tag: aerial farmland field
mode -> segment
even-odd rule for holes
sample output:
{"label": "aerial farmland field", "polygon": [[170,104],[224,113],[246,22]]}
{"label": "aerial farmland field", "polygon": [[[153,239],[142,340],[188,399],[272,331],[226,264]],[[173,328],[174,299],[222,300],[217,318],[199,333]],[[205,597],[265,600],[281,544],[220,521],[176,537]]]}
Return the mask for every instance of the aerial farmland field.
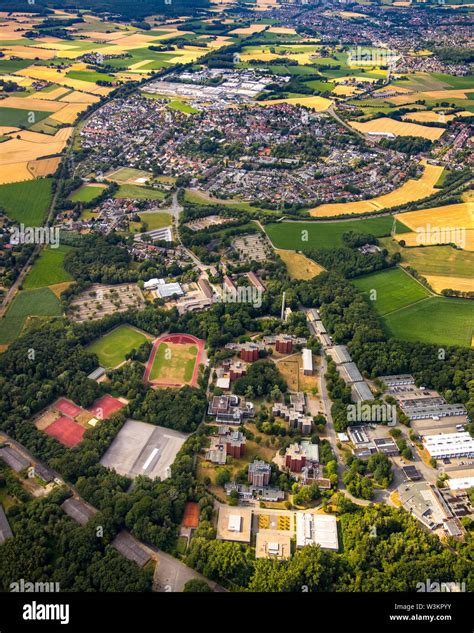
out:
{"label": "aerial farmland field", "polygon": [[400,268],[392,268],[387,270],[381,271],[354,279],[353,282],[366,296],[367,300],[371,303],[380,315],[384,315],[428,298],[431,294],[427,289]]}
{"label": "aerial farmland field", "polygon": [[[307,251],[313,249],[338,247],[342,245],[342,234],[351,231],[374,235],[376,237],[388,236],[393,228],[394,220],[390,215],[381,217],[337,222],[282,222],[265,225],[265,231],[276,248]],[[411,230],[403,225],[401,221],[396,221],[396,234],[402,234]]]}

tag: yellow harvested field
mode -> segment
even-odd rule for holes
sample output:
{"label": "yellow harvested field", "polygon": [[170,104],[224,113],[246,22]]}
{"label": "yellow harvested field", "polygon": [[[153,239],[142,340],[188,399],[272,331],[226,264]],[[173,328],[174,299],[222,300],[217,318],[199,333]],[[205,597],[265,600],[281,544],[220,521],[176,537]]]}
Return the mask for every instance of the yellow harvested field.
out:
{"label": "yellow harvested field", "polygon": [[273,26],[268,29],[269,34],[270,33],[285,34],[290,34],[294,35],[296,34],[296,30],[292,28],[284,27],[279,27]]}
{"label": "yellow harvested field", "polygon": [[27,180],[32,180],[33,177],[27,167],[28,163],[24,161],[25,162],[20,162],[2,165],[0,163],[0,184],[5,184],[17,182]]}
{"label": "yellow harvested field", "polygon": [[7,47],[2,47],[2,51],[6,56],[13,57],[20,57],[23,59],[36,59],[46,60],[51,59],[55,57],[55,51],[50,50],[46,50],[42,48],[36,47],[30,47],[18,45]]}
{"label": "yellow harvested field", "polygon": [[[407,88],[391,85],[389,89],[390,92],[395,92],[399,94],[404,94],[412,92]],[[383,87],[374,91],[372,94],[376,94],[380,92],[387,92],[387,87]]]}
{"label": "yellow harvested field", "polygon": [[[433,235],[430,236],[430,239],[424,239],[424,235],[416,232],[410,232],[412,233],[397,234],[396,239],[399,243],[402,239],[407,246],[433,245]],[[463,250],[470,251],[474,251],[474,229],[466,228],[465,239],[465,245]],[[432,227],[439,226],[429,221],[429,219],[425,219],[422,225],[422,228],[427,226],[429,222]],[[448,241],[441,239],[438,243],[440,246]],[[396,216],[403,221],[403,214]],[[450,225],[455,228],[454,224]]]}
{"label": "yellow harvested field", "polygon": [[25,76],[36,79],[47,81],[61,85],[67,86],[73,89],[99,95],[107,95],[114,89],[110,87],[98,86],[91,82],[76,80],[66,77],[64,73],[45,67],[33,66],[19,71],[14,74],[21,76]]}
{"label": "yellow harvested field", "polygon": [[351,96],[355,94],[357,94],[361,92],[362,91],[354,86],[351,86],[339,84],[340,85],[336,85],[332,92],[332,94],[339,96]]}
{"label": "yellow harvested field", "polygon": [[[354,74],[355,75],[350,75],[338,78],[331,79],[331,81],[335,82],[336,83],[341,83],[349,81],[354,80],[357,73],[357,69],[355,69]],[[357,81],[365,82],[370,83],[374,83],[378,80],[377,79],[372,77],[366,77],[363,75],[357,75]]]}
{"label": "yellow harvested field", "polygon": [[72,127],[60,129],[54,136],[28,131],[22,131],[9,140],[2,143],[2,151],[0,155],[0,184],[25,180],[32,179],[33,177],[28,169],[28,163],[43,157],[59,154],[64,150],[67,140],[73,131]]}
{"label": "yellow harvested field", "polygon": [[20,77],[16,75],[2,74],[1,73],[0,78],[0,79],[6,81],[13,81],[19,85],[23,87],[29,87],[34,83],[33,79],[32,79],[28,77]]}
{"label": "yellow harvested field", "polygon": [[87,103],[69,103],[64,105],[62,109],[52,114],[50,118],[61,123],[72,124],[75,122],[79,114],[86,110],[88,107]]}
{"label": "yellow harvested field", "polygon": [[405,203],[416,201],[428,196],[437,191],[434,187],[440,176],[443,171],[443,167],[427,164],[424,160],[422,163],[425,167],[423,175],[420,179],[410,179],[397,189],[391,192],[369,200],[343,203],[332,203],[324,204],[309,210],[310,215],[317,217],[332,217],[344,214],[356,214],[367,213],[371,211],[379,211],[385,208],[390,208]]}
{"label": "yellow harvested field", "polygon": [[285,103],[292,105],[298,105],[307,107],[315,110],[318,112],[325,111],[331,106],[333,102],[329,99],[323,97],[315,96],[309,97],[294,97],[285,99],[281,99],[258,102],[262,105],[272,105],[276,104]]}
{"label": "yellow harvested field", "polygon": [[440,293],[445,289],[451,289],[466,292],[474,292],[474,277],[461,277],[449,276],[425,275],[424,276],[435,292]]}
{"label": "yellow harvested field", "polygon": [[55,173],[59,164],[61,160],[61,157],[57,157],[53,158],[48,158],[29,162],[27,167],[31,174],[36,178],[43,177],[51,175]]}
{"label": "yellow harvested field", "polygon": [[413,121],[421,123],[435,122],[442,123],[446,123],[450,121],[456,117],[452,114],[442,114],[438,112],[430,111],[419,111],[417,112],[411,112],[402,116],[403,121]]}
{"label": "yellow harvested field", "polygon": [[110,33],[95,31],[90,31],[84,30],[78,32],[79,36],[99,42],[105,41],[110,42],[108,41],[113,41],[124,37],[124,31],[115,31]]}
{"label": "yellow harvested field", "polygon": [[3,135],[7,134],[11,132],[19,131],[19,128],[8,126],[0,126],[0,136]]}
{"label": "yellow harvested field", "polygon": [[268,27],[264,24],[254,24],[248,27],[243,27],[237,28],[229,32],[229,34],[234,35],[251,35],[255,33],[259,33],[263,31]]}
{"label": "yellow harvested field", "polygon": [[[397,237],[404,240],[408,246],[423,244],[424,233],[416,232],[418,228],[427,231],[429,225],[431,233],[426,237],[426,243],[433,244],[434,232],[437,228],[445,230],[444,235],[450,235],[445,231],[449,228],[453,228],[457,229],[462,228],[466,230],[465,239],[465,250],[474,250],[474,202],[464,202],[462,203],[426,209],[399,214],[395,217],[415,232],[404,234]],[[442,238],[439,243],[443,243]]]}
{"label": "yellow harvested field", "polygon": [[71,93],[64,96],[58,100],[62,102],[73,103],[80,103],[91,104],[96,103],[100,100],[99,96],[81,92],[75,91]]}
{"label": "yellow harvested field", "polygon": [[275,249],[275,251],[280,257],[286,265],[289,275],[292,279],[305,280],[312,279],[326,269],[304,255],[290,250]]}
{"label": "yellow harvested field", "polygon": [[48,112],[56,112],[62,108],[64,108],[64,104],[56,101],[47,101],[43,99],[37,99],[29,96],[21,98],[22,97],[15,97],[11,96],[1,101],[1,106],[7,108],[13,108],[31,111],[32,110]]}
{"label": "yellow harvested field", "polygon": [[386,98],[387,101],[395,105],[404,105],[413,103],[420,99],[420,93],[413,93],[409,94],[400,94],[396,96]]}
{"label": "yellow harvested field", "polygon": [[36,99],[50,100],[48,101],[56,100],[60,99],[63,95],[65,95],[70,92],[68,88],[64,87],[59,87],[48,92],[38,92],[31,96]]}
{"label": "yellow harvested field", "polygon": [[474,93],[474,88],[469,89],[458,89],[438,90],[426,92],[418,93],[421,98],[432,99],[467,99],[471,98],[471,93]]}
{"label": "yellow harvested field", "polygon": [[413,136],[425,138],[434,141],[438,140],[445,130],[440,128],[427,127],[413,123],[402,122],[386,117],[380,118],[365,122],[349,121],[350,125],[355,129],[365,134],[371,133],[392,133],[398,136]]}
{"label": "yellow harvested field", "polygon": [[49,289],[54,293],[57,298],[61,298],[61,293],[69,287],[73,282],[71,281],[67,281],[65,282],[64,282],[48,286]]}

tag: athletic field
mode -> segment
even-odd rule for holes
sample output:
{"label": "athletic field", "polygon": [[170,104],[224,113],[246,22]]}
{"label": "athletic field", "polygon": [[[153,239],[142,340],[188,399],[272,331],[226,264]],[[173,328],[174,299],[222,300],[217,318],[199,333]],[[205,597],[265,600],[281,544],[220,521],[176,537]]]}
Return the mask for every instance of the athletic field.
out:
{"label": "athletic field", "polygon": [[144,380],[158,386],[178,387],[187,384],[196,385],[199,364],[202,353],[204,342],[190,335],[175,334],[161,337],[155,342],[146,368]]}
{"label": "athletic field", "polygon": [[115,367],[124,361],[127,355],[134,349],[138,349],[139,346],[147,340],[146,335],[127,325],[121,325],[106,334],[88,347],[88,351],[92,352],[97,354],[100,365],[107,368],[111,368]]}

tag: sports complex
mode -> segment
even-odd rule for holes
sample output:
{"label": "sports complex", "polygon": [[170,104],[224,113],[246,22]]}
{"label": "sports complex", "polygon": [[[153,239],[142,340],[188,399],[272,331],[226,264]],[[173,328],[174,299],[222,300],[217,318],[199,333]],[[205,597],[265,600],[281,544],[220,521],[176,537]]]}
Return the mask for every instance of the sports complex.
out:
{"label": "sports complex", "polygon": [[186,334],[168,334],[160,337],[154,341],[152,350],[145,369],[144,382],[156,387],[180,387],[185,385],[196,386],[198,377],[199,366],[203,358],[205,342],[192,335]]}

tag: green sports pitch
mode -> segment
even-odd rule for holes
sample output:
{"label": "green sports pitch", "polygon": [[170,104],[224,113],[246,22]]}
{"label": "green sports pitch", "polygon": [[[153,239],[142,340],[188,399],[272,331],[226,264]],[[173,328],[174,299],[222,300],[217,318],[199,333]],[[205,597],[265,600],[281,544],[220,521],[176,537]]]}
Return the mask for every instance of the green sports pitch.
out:
{"label": "green sports pitch", "polygon": [[[394,222],[392,216],[382,216],[384,217],[332,222],[288,222],[272,223],[265,226],[265,231],[276,248],[305,251],[322,248],[333,248],[343,245],[342,236],[345,232],[352,231],[381,237],[390,235]],[[396,220],[396,233],[405,233],[411,230]]]}
{"label": "green sports pitch", "polygon": [[134,349],[136,349],[147,340],[147,336],[139,331],[127,325],[121,325],[106,334],[94,342],[88,347],[88,351],[97,354],[101,366],[108,368],[114,368],[126,360],[126,356]]}
{"label": "green sports pitch", "polygon": [[379,314],[382,316],[410,305],[429,297],[430,293],[427,289],[400,268],[392,268],[355,279],[353,282],[364,294]]}
{"label": "green sports pitch", "polygon": [[398,311],[385,316],[383,320],[387,332],[395,338],[411,341],[416,341],[441,345],[457,345],[470,347],[474,333],[473,327],[474,319],[474,301],[460,299],[437,297],[432,297],[426,300],[418,302]]}

